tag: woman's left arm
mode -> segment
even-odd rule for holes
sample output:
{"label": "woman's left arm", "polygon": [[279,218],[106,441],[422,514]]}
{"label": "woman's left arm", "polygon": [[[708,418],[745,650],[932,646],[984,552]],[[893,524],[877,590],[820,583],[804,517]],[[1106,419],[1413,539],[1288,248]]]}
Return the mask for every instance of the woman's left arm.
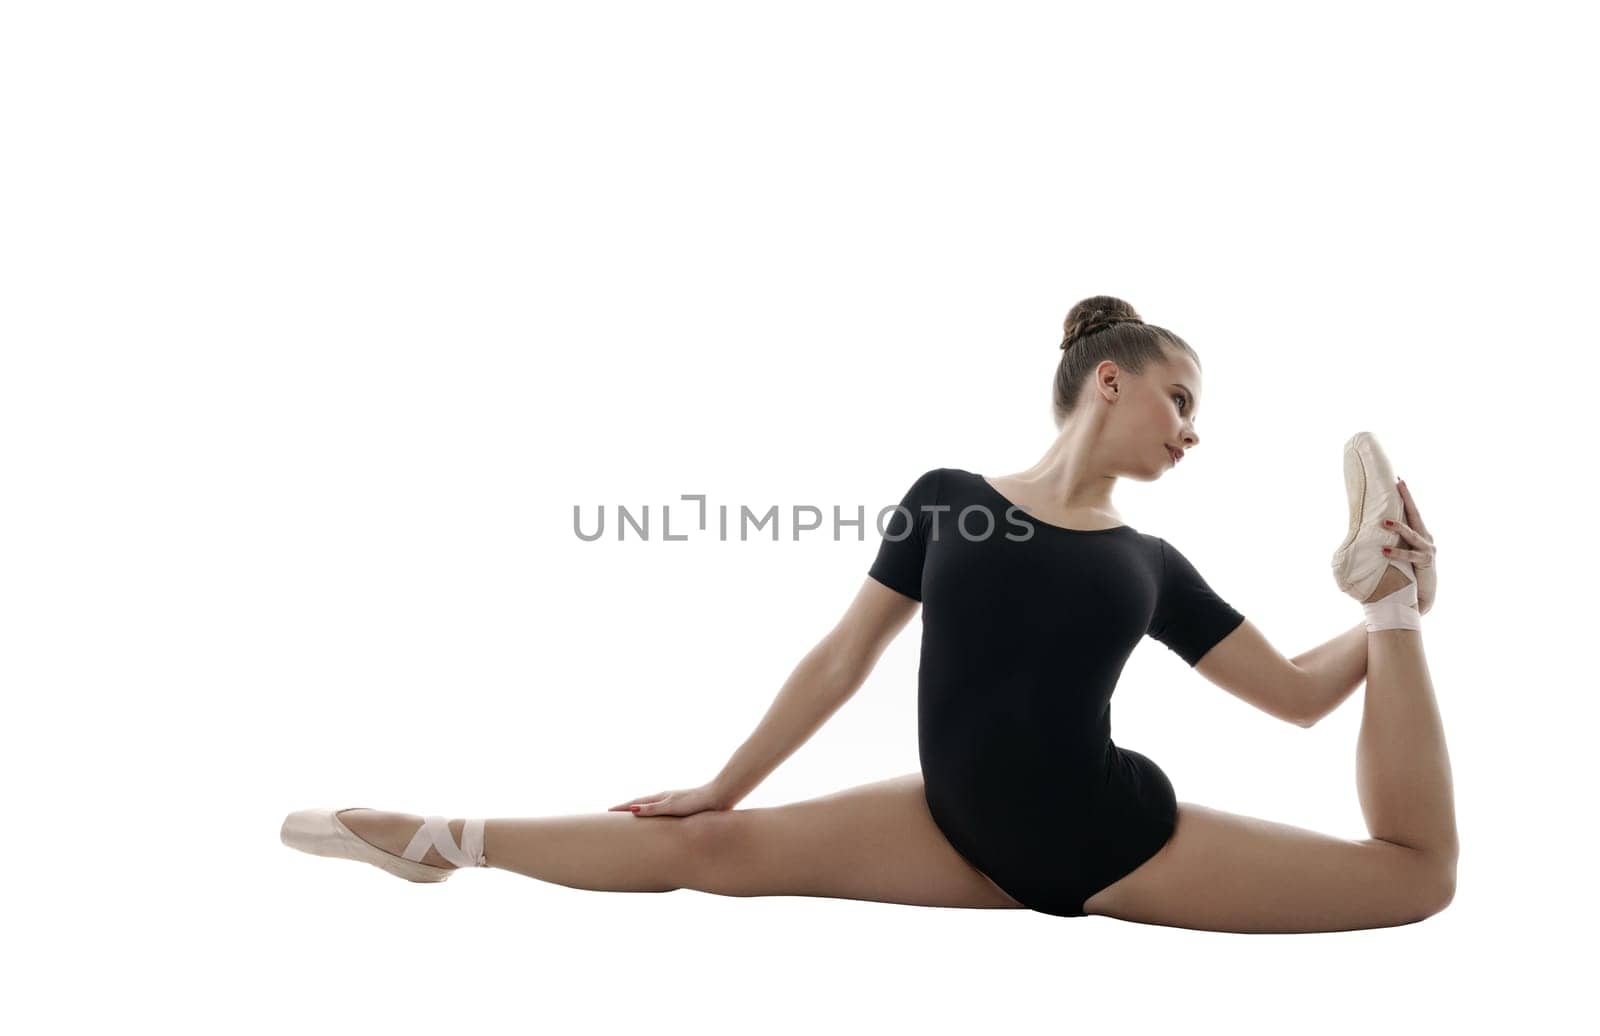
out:
{"label": "woman's left arm", "polygon": [[1291,659],[1292,663],[1306,675],[1305,686],[1309,688],[1308,714],[1312,724],[1334,710],[1364,681],[1367,671],[1367,630],[1362,622],[1326,642]]}

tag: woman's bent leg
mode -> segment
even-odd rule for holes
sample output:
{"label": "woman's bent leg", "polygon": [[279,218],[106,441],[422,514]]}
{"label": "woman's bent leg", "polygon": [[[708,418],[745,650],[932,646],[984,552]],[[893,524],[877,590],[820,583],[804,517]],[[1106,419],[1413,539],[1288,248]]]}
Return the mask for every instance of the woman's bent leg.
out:
{"label": "woman's bent leg", "polygon": [[1452,777],[1445,737],[1419,630],[1383,630],[1368,634],[1368,663],[1363,714],[1357,745],[1357,790],[1365,820],[1371,837],[1432,855],[1454,871],[1458,848]]}
{"label": "woman's bent leg", "polygon": [[1418,630],[1382,630],[1368,634],[1368,666],[1357,762],[1358,797],[1372,838],[1353,840],[1180,802],[1177,829],[1167,845],[1138,869],[1089,898],[1085,911],[1139,922],[1230,932],[1312,932],[1384,927],[1419,921],[1443,909],[1453,899],[1458,848],[1450,768],[1441,722]]}

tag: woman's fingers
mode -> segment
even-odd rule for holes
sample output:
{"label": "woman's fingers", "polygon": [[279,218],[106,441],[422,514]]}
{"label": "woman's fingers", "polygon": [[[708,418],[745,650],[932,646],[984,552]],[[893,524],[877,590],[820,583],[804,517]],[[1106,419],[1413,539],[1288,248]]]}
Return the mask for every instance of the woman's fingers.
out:
{"label": "woman's fingers", "polygon": [[642,805],[660,800],[666,797],[670,793],[666,792],[663,792],[652,795],[641,796],[627,802],[609,808],[608,811],[627,810],[636,805]]}
{"label": "woman's fingers", "polygon": [[1422,521],[1420,514],[1407,486],[1403,482],[1397,480],[1397,486],[1406,510],[1406,516],[1412,526],[1425,531],[1426,528]]}
{"label": "woman's fingers", "polygon": [[1405,515],[1409,524],[1399,523],[1395,526],[1406,541],[1423,549],[1417,550],[1394,549],[1387,557],[1404,557],[1411,561],[1416,579],[1419,612],[1426,615],[1431,608],[1437,595],[1437,576],[1435,571],[1436,547],[1407,486],[1397,478],[1397,488],[1405,507]]}
{"label": "woman's fingers", "polygon": [[667,812],[673,808],[675,792],[670,792],[642,802],[633,812],[639,816],[654,815]]}
{"label": "woman's fingers", "polygon": [[1409,549],[1402,547],[1384,548],[1385,557],[1411,561],[1420,567],[1431,566],[1435,555],[1435,548],[1432,541],[1401,523],[1393,523],[1390,527],[1401,534],[1403,538],[1418,549]]}
{"label": "woman's fingers", "polygon": [[708,784],[693,788],[673,790],[641,798],[612,809],[627,809],[637,816],[686,816],[709,810],[720,810],[730,808],[724,804],[724,797],[718,789]]}
{"label": "woman's fingers", "polygon": [[1433,565],[1436,549],[1432,541],[1423,533],[1402,522],[1389,522],[1386,526],[1399,534],[1403,540],[1412,545],[1415,549],[1395,548],[1385,556],[1411,561],[1417,568],[1428,568]]}
{"label": "woman's fingers", "polygon": [[1407,542],[1419,548],[1431,550],[1432,542],[1426,535],[1403,522],[1395,521],[1386,521],[1386,527],[1396,532]]}

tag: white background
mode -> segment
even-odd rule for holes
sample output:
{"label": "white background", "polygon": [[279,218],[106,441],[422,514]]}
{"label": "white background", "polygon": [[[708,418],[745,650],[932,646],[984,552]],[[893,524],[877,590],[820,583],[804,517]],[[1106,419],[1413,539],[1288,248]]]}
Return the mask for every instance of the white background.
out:
{"label": "white background", "polygon": [[[1452,5],[957,5],[803,4],[426,5],[323,3],[10,6],[0,23],[3,168],[0,418],[7,996],[33,1032],[161,1018],[172,1031],[587,1032],[1172,1030],[1215,1019],[1244,1032],[1554,1021],[1572,1013],[1594,907],[1592,592],[1587,484],[1596,454],[1592,51],[1565,4],[1493,15]],[[1463,849],[1455,904],[1420,925],[1340,934],[1249,937],[1012,911],[944,910],[825,899],[596,894],[491,869],[428,887],[284,848],[277,827],[292,808],[357,805],[460,817],[582,813],[713,777],[864,580],[878,538],[583,543],[572,532],[572,506],[660,505],[692,492],[733,507],[884,507],[931,466],[1011,474],[1044,453],[1062,318],[1077,299],[1106,292],[1188,339],[1204,362],[1198,449],[1158,482],[1122,485],[1113,500],[1129,524],[1179,545],[1215,587],[1292,657],[1361,620],[1326,567],[1347,526],[1339,447],[1357,429],[1378,433],[1438,541],[1440,590],[1425,642],[1449,742]],[[1115,703],[1115,738],[1161,763],[1184,801],[1365,838],[1353,778],[1361,693],[1311,731],[1283,724],[1223,693],[1149,639],[1130,660]],[[857,696],[742,804],[771,806],[917,770],[914,619]]]}

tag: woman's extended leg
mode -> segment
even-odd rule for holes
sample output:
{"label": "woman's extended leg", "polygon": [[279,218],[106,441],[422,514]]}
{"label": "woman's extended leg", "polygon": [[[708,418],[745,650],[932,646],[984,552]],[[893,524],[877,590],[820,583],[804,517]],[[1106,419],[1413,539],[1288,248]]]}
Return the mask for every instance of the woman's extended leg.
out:
{"label": "woman's extended leg", "polygon": [[[487,865],[574,888],[604,891],[667,891],[683,888],[730,896],[815,896],[934,906],[986,908],[1021,907],[961,857],[939,831],[927,809],[920,772],[782,806],[705,812],[685,817],[641,817],[615,812],[523,819],[488,819],[484,828]],[[375,811],[351,811],[340,817],[357,835],[393,853],[401,849],[422,818]],[[423,862],[448,867],[431,848]],[[459,840],[461,819],[450,821],[451,832]]]}
{"label": "woman's extended leg", "polygon": [[1357,748],[1357,790],[1371,838],[1357,841],[1180,802],[1177,829],[1165,847],[1141,867],[1086,901],[1086,912],[1146,923],[1231,932],[1309,932],[1384,927],[1418,921],[1444,908],[1453,897],[1458,846],[1448,754],[1419,630],[1383,630],[1367,634],[1368,663],[1363,716]]}

